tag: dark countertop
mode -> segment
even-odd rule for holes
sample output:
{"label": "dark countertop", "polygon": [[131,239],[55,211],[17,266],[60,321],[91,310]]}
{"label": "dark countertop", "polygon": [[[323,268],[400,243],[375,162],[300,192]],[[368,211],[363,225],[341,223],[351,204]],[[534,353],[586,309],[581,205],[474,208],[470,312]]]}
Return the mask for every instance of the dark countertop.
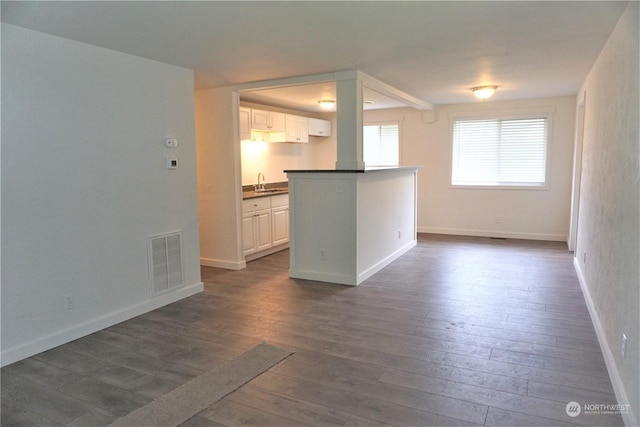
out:
{"label": "dark countertop", "polygon": [[284,170],[285,173],[364,173],[392,171],[414,171],[418,169],[422,168],[422,166],[400,166],[398,167],[370,167],[363,170],[352,170],[330,169],[313,169],[291,170]]}
{"label": "dark countertop", "polygon": [[277,195],[284,194],[288,194],[288,188],[279,188],[277,189],[269,189],[266,191],[262,192],[251,190],[247,191],[243,191],[243,200],[258,198]]}
{"label": "dark countertop", "polygon": [[255,191],[257,184],[243,185],[242,189],[243,191],[243,200],[257,198],[265,197],[283,194],[288,194],[288,184],[287,180],[282,182],[278,182],[266,183],[260,185],[267,191]]}

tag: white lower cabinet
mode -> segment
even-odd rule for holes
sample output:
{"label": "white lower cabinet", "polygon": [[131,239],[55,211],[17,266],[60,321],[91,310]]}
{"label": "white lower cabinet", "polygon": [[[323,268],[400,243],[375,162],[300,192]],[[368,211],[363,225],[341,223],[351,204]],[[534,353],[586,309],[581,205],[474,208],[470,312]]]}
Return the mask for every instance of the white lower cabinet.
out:
{"label": "white lower cabinet", "polygon": [[278,245],[290,242],[289,241],[289,210],[288,206],[286,207],[280,207],[272,209],[272,216],[273,246]]}
{"label": "white lower cabinet", "polygon": [[274,196],[243,200],[243,215],[242,219],[243,237],[243,251],[245,256],[250,255],[257,254],[264,251],[264,255],[269,253],[268,249],[285,244],[289,242],[289,216],[288,195],[284,194]]}
{"label": "white lower cabinet", "polygon": [[269,197],[252,199],[243,201],[243,249],[245,256],[256,252],[270,248],[272,246],[271,229],[271,205]]}

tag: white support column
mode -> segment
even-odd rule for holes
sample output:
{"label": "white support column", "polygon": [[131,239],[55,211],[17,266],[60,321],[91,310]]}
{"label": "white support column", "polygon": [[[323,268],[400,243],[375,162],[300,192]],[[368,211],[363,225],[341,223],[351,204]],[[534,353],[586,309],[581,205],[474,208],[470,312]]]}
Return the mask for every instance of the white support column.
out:
{"label": "white support column", "polygon": [[341,170],[364,170],[365,164],[363,158],[363,84],[362,80],[358,78],[358,72],[345,72],[343,73],[336,73],[337,121],[337,154],[336,169]]}

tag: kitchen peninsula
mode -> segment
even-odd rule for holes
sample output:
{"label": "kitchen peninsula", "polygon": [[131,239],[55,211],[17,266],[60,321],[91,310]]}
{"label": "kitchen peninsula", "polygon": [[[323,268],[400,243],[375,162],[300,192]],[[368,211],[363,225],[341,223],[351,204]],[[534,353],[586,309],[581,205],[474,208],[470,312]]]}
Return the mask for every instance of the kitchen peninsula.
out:
{"label": "kitchen peninsula", "polygon": [[[433,106],[356,70],[348,70],[318,75],[294,77],[198,91],[195,98],[198,175],[198,195],[201,265],[232,269],[244,269],[247,261],[263,251],[256,248],[260,245],[249,231],[244,211],[243,188],[243,174],[250,168],[243,168],[240,110],[240,95],[262,90],[330,82],[335,89],[335,132],[331,136],[335,149],[333,153],[323,149],[323,161],[316,171],[312,162],[297,165],[298,170],[285,166],[278,170],[288,170],[291,276],[351,285],[357,285],[416,244],[416,176],[418,168],[371,169],[366,167],[363,157],[363,94],[364,88],[420,110],[432,110]],[[270,163],[271,170],[265,171],[272,181],[283,181]],[[312,144],[295,144],[296,149],[316,149]],[[335,158],[335,170],[326,170],[330,165]],[[267,210],[266,202],[255,209]]]}
{"label": "kitchen peninsula", "polygon": [[418,167],[399,167],[395,168],[373,168],[361,170],[287,170],[289,186],[290,228],[290,277],[350,285],[358,285],[415,246],[417,242],[416,213],[416,182]]}

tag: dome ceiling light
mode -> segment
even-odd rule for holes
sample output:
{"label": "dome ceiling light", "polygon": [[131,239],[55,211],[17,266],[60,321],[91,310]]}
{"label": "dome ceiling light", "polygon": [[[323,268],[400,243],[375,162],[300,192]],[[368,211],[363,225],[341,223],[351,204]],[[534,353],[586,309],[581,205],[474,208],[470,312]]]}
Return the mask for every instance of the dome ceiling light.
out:
{"label": "dome ceiling light", "polygon": [[334,108],[336,101],[334,100],[330,100],[327,99],[323,100],[319,100],[318,102],[321,108],[325,110],[330,110]]}
{"label": "dome ceiling light", "polygon": [[473,93],[478,99],[485,100],[491,97],[494,93],[498,87],[499,86],[492,85],[489,85],[485,86],[480,86],[474,87],[470,89]]}

